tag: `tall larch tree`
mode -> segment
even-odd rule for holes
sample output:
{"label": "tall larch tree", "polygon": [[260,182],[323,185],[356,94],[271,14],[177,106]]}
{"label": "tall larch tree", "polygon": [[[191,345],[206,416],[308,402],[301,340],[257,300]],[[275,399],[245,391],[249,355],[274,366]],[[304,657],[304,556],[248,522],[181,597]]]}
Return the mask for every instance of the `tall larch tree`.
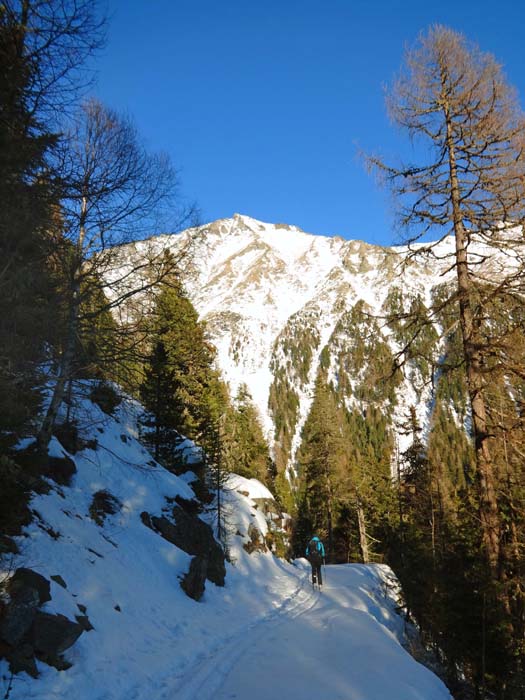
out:
{"label": "tall larch tree", "polygon": [[[501,520],[499,514],[494,461],[490,451],[486,399],[486,355],[496,353],[509,372],[518,371],[509,360],[506,340],[515,328],[513,322],[487,345],[481,331],[485,321],[484,311],[490,297],[516,294],[522,284],[520,274],[523,261],[523,235],[520,228],[525,219],[525,180],[524,119],[515,92],[507,83],[500,66],[490,54],[484,53],[458,33],[438,24],[421,36],[415,47],[406,52],[403,68],[388,97],[389,112],[394,122],[407,130],[411,137],[420,138],[431,154],[427,162],[391,167],[376,159],[370,160],[385,174],[402,204],[401,222],[414,233],[412,240],[437,227],[442,236],[453,233],[455,246],[449,262],[456,272],[455,293],[457,297],[468,391],[471,405],[479,492],[479,510],[487,560],[494,576],[498,577],[501,540]],[[489,273],[484,263],[487,257],[495,253],[507,258],[508,273],[502,265],[497,287],[484,284]],[[475,252],[474,247],[478,240],[485,244],[486,253]]]}
{"label": "tall larch tree", "polygon": [[[523,229],[525,221],[525,120],[515,91],[508,83],[497,61],[457,32],[437,24],[420,36],[414,47],[407,50],[402,70],[388,95],[388,107],[393,122],[407,131],[415,143],[420,162],[389,165],[374,157],[369,161],[387,179],[400,205],[400,223],[407,228],[409,244],[428,233],[438,234],[439,242],[418,247],[412,254],[446,259],[456,278],[442,304],[454,308],[462,342],[458,366],[463,368],[469,404],[469,421],[472,429],[476,498],[462,499],[466,514],[477,508],[486,568],[491,584],[487,605],[498,620],[499,643],[492,646],[507,649],[506,661],[492,671],[494,686],[501,697],[507,697],[509,675],[522,672],[516,660],[516,640],[523,626],[513,608],[523,607],[523,591],[518,596],[521,602],[515,603],[507,581],[514,567],[510,565],[506,543],[510,515],[502,475],[501,452],[495,444],[496,425],[492,420],[491,397],[493,384],[502,376],[510,386],[522,381],[524,368],[515,351],[517,340],[523,346],[522,311],[523,307],[525,244]],[[457,531],[457,552],[464,544],[464,531]],[[494,309],[499,306],[507,310],[494,323]],[[437,247],[451,233],[453,245]],[[480,563],[471,558],[471,572]]]}

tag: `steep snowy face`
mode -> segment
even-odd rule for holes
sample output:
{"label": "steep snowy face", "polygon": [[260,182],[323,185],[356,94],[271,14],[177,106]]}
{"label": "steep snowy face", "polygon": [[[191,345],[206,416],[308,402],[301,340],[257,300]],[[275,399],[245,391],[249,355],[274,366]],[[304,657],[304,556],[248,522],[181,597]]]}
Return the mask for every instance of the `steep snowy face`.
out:
{"label": "steep snowy face", "polygon": [[315,237],[292,227],[265,224],[236,214],[233,219],[220,221],[201,229],[192,253],[193,273],[185,279],[186,288],[201,317],[205,320],[219,353],[219,363],[233,390],[243,381],[247,384],[260,410],[267,430],[271,432],[271,421],[268,410],[268,395],[273,376],[270,367],[275,341],[291,319],[323,294],[326,282],[342,265],[344,242],[337,239]]}
{"label": "steep snowy face", "polygon": [[[234,394],[240,383],[246,383],[259,410],[268,439],[274,448],[277,443],[288,465],[292,465],[300,440],[300,433],[309,410],[322,351],[352,341],[344,333],[340,320],[360,301],[367,312],[380,315],[390,290],[398,285],[406,296],[427,298],[441,271],[434,260],[405,264],[406,249],[384,248],[358,241],[308,234],[293,226],[265,223],[237,214],[232,218],[221,220],[174,236],[155,239],[157,245],[165,242],[174,249],[192,242],[184,271],[185,286],[217,349],[219,365]],[[375,332],[395,351],[397,345],[385,323],[378,322]],[[287,403],[295,408],[285,416],[278,416],[283,393]],[[404,390],[400,389],[407,403],[414,393],[413,382],[408,382]],[[341,372],[333,353],[330,371],[335,379]],[[276,423],[282,424],[286,424],[285,435],[276,430]]]}
{"label": "steep snowy face", "polygon": [[[436,317],[430,318],[429,311],[434,295],[444,299],[442,287],[454,276],[455,238],[448,236],[430,246],[422,244],[411,247],[379,247],[355,240],[309,234],[291,225],[266,223],[238,214],[229,219],[224,219],[174,235],[165,235],[119,248],[118,261],[108,273],[108,279],[124,279],[118,286],[135,285],[134,269],[168,248],[181,263],[182,280],[217,350],[219,366],[234,396],[241,382],[247,385],[261,415],[262,423],[279,469],[293,469],[304,425],[312,403],[316,379],[320,373],[348,408],[365,412],[369,404],[374,404],[398,434],[400,452],[408,446],[409,438],[402,426],[413,407],[420,425],[428,427],[432,379],[429,366],[422,358],[432,352],[437,360],[442,354]],[[514,264],[512,259],[493,256],[484,241],[474,239],[469,254],[479,274],[481,260],[485,279],[501,275],[502,265]],[[427,343],[419,358],[405,350],[414,328],[392,319],[410,315],[418,308],[426,336],[418,335],[416,344]],[[404,366],[393,381],[387,381],[397,355]]]}

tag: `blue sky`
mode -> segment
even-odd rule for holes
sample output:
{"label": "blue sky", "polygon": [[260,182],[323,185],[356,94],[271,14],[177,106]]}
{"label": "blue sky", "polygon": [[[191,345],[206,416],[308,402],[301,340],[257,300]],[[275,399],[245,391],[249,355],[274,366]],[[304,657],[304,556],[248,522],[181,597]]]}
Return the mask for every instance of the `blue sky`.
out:
{"label": "blue sky", "polygon": [[421,30],[438,21],[464,33],[503,63],[508,77],[524,97],[525,67],[525,9],[521,1],[426,0],[316,0],[108,0],[111,15],[107,45],[98,60],[97,95],[110,106],[131,113],[151,149],[167,151],[180,172],[183,194],[199,204],[203,223],[239,212],[267,221],[296,224],[308,232],[362,239],[386,245],[398,241],[399,233],[394,231],[391,201],[364,169],[356,154],[359,148],[389,156],[410,152],[406,139],[389,124],[384,108],[383,85],[388,84],[401,64],[404,44],[413,42]]}

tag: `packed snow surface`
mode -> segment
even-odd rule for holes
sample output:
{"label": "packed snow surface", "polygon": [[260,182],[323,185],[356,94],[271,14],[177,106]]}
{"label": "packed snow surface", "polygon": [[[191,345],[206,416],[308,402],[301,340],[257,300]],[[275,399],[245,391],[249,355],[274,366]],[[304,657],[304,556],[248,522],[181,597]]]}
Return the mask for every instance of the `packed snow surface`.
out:
{"label": "packed snow surface", "polygon": [[295,604],[286,610],[274,621],[261,627],[245,639],[237,654],[228,653],[194,697],[227,700],[234,699],[267,700],[268,696],[290,700],[423,700],[445,700],[450,698],[448,691],[437,677],[413,660],[398,643],[403,633],[399,618],[392,610],[392,603],[384,586],[388,584],[389,569],[382,566],[343,565],[325,567],[325,583],[321,592],[308,592],[304,586],[295,597]]}
{"label": "packed snow surface", "polygon": [[[51,600],[42,609],[73,619],[83,605],[95,630],[85,632],[64,656],[74,665],[62,673],[38,661],[40,676],[36,681],[23,674],[14,677],[9,700],[205,700],[209,698],[251,698],[386,700],[448,700],[448,691],[429,670],[418,664],[402,647],[403,623],[394,610],[395,603],[387,581],[391,576],[388,567],[351,565],[326,567],[326,586],[321,593],[311,590],[308,562],[300,560],[292,564],[275,558],[270,552],[249,554],[241,547],[252,524],[264,535],[269,524],[254,499],[272,498],[270,493],[260,482],[233,476],[224,495],[228,511],[231,563],[227,564],[226,585],[222,588],[207,582],[205,594],[199,603],[187,597],[180,587],[180,578],[188,569],[191,557],[142,524],[140,512],[160,515],[168,497],[192,498],[191,473],[182,479],[161,468],[137,440],[138,405],[126,399],[111,418],[86,399],[79,401],[75,415],[86,439],[98,442],[72,456],[78,469],[69,487],[58,487],[50,481],[50,493],[32,498],[36,519],[17,540],[22,553],[13,562],[5,562],[0,577],[7,575],[7,568],[31,567],[47,578],[60,574],[68,588],[51,581]],[[94,492],[106,489],[122,503],[120,511],[98,526],[88,514]],[[10,683],[7,663],[0,660],[0,697],[4,696]],[[51,451],[58,457],[66,452],[55,439]]]}

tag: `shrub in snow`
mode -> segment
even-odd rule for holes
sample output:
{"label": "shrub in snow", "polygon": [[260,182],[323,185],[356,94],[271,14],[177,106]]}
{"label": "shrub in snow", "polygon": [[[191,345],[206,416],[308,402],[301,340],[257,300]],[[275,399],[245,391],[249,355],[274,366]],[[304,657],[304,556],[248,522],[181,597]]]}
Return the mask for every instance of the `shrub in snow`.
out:
{"label": "shrub in snow", "polygon": [[108,491],[103,489],[94,493],[89,510],[90,517],[100,526],[102,526],[107,515],[112,515],[117,513],[121,508],[121,504],[119,500]]}
{"label": "shrub in snow", "polygon": [[116,409],[122,403],[122,398],[111,384],[100,382],[94,385],[91,391],[90,396],[91,401],[99,406],[100,409],[105,413],[111,416],[113,415]]}

